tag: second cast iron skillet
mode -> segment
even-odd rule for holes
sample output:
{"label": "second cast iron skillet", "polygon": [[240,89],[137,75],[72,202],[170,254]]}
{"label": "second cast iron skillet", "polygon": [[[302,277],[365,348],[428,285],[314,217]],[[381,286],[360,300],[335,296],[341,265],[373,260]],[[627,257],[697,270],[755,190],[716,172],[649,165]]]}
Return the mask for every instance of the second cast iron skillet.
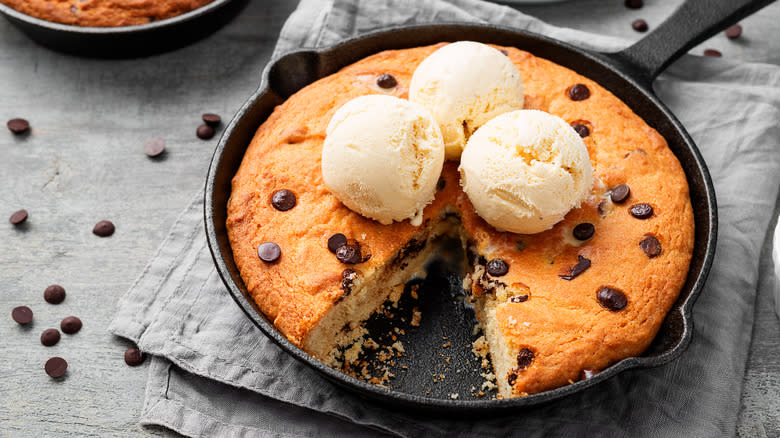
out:
{"label": "second cast iron skillet", "polygon": [[[588,51],[542,36],[519,30],[487,25],[450,24],[400,27],[355,38],[323,50],[304,50],[288,54],[267,67],[259,89],[253,94],[230,123],[217,146],[207,177],[204,210],[208,242],[217,268],[230,293],[249,318],[270,338],[289,354],[336,383],[361,395],[395,407],[446,413],[494,413],[547,402],[595,385],[627,369],[657,366],[677,358],[688,346],[693,331],[691,309],[706,280],[715,252],[717,229],[717,213],[714,189],[708,171],[696,146],[678,120],[654,94],[651,85],[653,78],[669,64],[703,40],[771,2],[767,0],[690,0],[658,28],[636,44],[618,53],[607,54]],[[626,103],[651,126],[661,133],[681,163],[688,180],[695,221],[695,245],[687,280],[676,303],[667,316],[652,345],[643,355],[622,360],[593,377],[567,386],[521,398],[500,400],[470,397],[470,386],[480,387],[482,380],[470,349],[472,321],[462,316],[453,292],[459,288],[457,278],[451,281],[434,265],[434,279],[424,283],[419,304],[423,311],[423,325],[402,339],[408,354],[397,360],[407,366],[406,370],[393,369],[392,389],[372,385],[338,372],[321,363],[287,340],[259,310],[249,296],[235,264],[226,231],[226,205],[231,192],[231,181],[256,130],[279,104],[301,88],[371,54],[388,49],[399,49],[457,40],[469,40],[516,47],[569,68],[596,81]],[[444,351],[442,336],[447,336],[451,346]],[[442,363],[442,353],[451,358],[447,366]],[[445,375],[445,380],[431,377],[439,373]]]}
{"label": "second cast iron skillet", "polygon": [[39,44],[58,51],[81,56],[105,58],[128,58],[151,55],[175,49],[191,43],[214,32],[233,18],[246,4],[248,0],[213,0],[212,2],[186,13],[159,21],[139,25],[116,27],[86,27],[62,24],[44,20],[19,12],[0,2],[0,12],[6,19]]}

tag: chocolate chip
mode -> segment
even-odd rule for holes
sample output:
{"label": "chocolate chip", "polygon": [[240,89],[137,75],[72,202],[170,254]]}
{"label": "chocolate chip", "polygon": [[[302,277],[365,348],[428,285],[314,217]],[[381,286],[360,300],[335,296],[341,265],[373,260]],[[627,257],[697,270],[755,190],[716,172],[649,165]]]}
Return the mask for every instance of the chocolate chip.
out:
{"label": "chocolate chip", "polygon": [[112,235],[115,231],[115,226],[111,221],[105,220],[101,220],[94,226],[93,231],[94,234],[100,237],[108,237]]}
{"label": "chocolate chip", "polygon": [[272,197],[271,203],[273,207],[280,211],[286,211],[292,209],[296,204],[296,196],[292,191],[284,189],[285,190],[280,190],[274,193]]}
{"label": "chocolate chip", "polygon": [[509,267],[507,263],[504,260],[496,258],[489,261],[486,266],[486,270],[491,276],[498,277],[506,275],[508,273]]}
{"label": "chocolate chip", "polygon": [[499,50],[503,55],[508,56],[509,56],[509,54],[507,50],[503,49],[499,49]]}
{"label": "chocolate chip", "polygon": [[61,329],[63,333],[70,334],[74,334],[78,332],[82,327],[82,321],[78,317],[70,316],[63,319],[61,323]]}
{"label": "chocolate chip", "polygon": [[63,358],[59,357],[52,357],[46,362],[45,367],[45,371],[50,377],[54,378],[58,378],[63,376],[66,372],[68,367],[68,363]]}
{"label": "chocolate chip", "polygon": [[528,295],[517,295],[519,296],[514,296],[509,299],[510,302],[515,303],[521,303],[526,301],[530,298],[529,297]]}
{"label": "chocolate chip", "polygon": [[348,264],[356,264],[361,262],[362,258],[359,246],[356,245],[344,244],[337,249],[336,254],[337,259],[343,263]]}
{"label": "chocolate chip", "polygon": [[153,158],[161,155],[165,150],[165,139],[159,138],[154,138],[145,143],[143,150],[146,155]]}
{"label": "chocolate chip", "polygon": [[733,39],[737,38],[741,36],[743,30],[741,25],[740,24],[736,24],[726,29],[724,33],[729,39]]}
{"label": "chocolate chip", "polygon": [[571,126],[578,134],[581,138],[589,137],[590,133],[589,127],[585,125],[580,123],[573,123]]}
{"label": "chocolate chip", "polygon": [[581,274],[591,266],[591,261],[581,255],[578,255],[578,263],[573,266],[570,270],[569,274],[563,275],[559,275],[559,277],[565,280],[570,281],[577,277],[577,276]]}
{"label": "chocolate chip", "polygon": [[59,304],[64,300],[66,296],[66,292],[64,288],[59,285],[55,284],[47,287],[44,292],[44,298],[48,303],[53,304]]}
{"label": "chocolate chip", "polygon": [[645,32],[649,29],[647,22],[642,19],[638,19],[632,22],[632,29],[638,32]]}
{"label": "chocolate chip", "polygon": [[661,245],[657,238],[651,235],[645,235],[645,237],[640,241],[639,246],[649,258],[653,258],[661,254]]}
{"label": "chocolate chip", "polygon": [[584,241],[590,239],[593,235],[595,231],[594,225],[590,223],[585,222],[581,223],[574,227],[573,232],[573,236],[580,241]]}
{"label": "chocolate chip", "polygon": [[720,51],[713,49],[705,49],[703,53],[705,56],[712,57],[722,57],[722,53]]}
{"label": "chocolate chip", "polygon": [[204,113],[202,116],[202,120],[208,125],[212,127],[216,127],[220,124],[222,119],[219,115],[212,113]]}
{"label": "chocolate chip", "polygon": [[648,204],[643,203],[641,204],[637,204],[633,205],[630,209],[630,214],[634,217],[638,219],[647,219],[651,217],[654,212],[652,206]]}
{"label": "chocolate chip", "polygon": [[264,242],[258,246],[257,251],[259,258],[263,261],[267,263],[271,263],[276,261],[280,258],[281,254],[281,250],[279,246],[275,243],[271,242]]}
{"label": "chocolate chip", "polygon": [[571,87],[570,87],[568,91],[568,95],[571,100],[578,101],[584,100],[590,97],[590,92],[587,86],[583,84],[577,84]]}
{"label": "chocolate chip", "polygon": [[643,0],[626,0],[625,3],[625,7],[631,9],[639,9],[643,7]]}
{"label": "chocolate chip", "polygon": [[28,131],[30,127],[29,123],[27,120],[20,118],[15,118],[7,121],[7,127],[12,133],[17,135],[22,134]]}
{"label": "chocolate chip", "polygon": [[620,204],[626,201],[630,195],[630,189],[628,185],[624,184],[619,185],[614,187],[610,192],[610,197],[613,203]]}
{"label": "chocolate chip", "polygon": [[10,216],[9,221],[11,224],[15,225],[19,225],[23,223],[27,220],[28,216],[28,213],[26,209],[22,209],[15,212]]}
{"label": "chocolate chip", "polygon": [[357,273],[353,270],[348,268],[343,271],[342,274],[341,288],[344,292],[345,296],[351,294],[351,289],[353,282],[357,277]]}
{"label": "chocolate chip", "polygon": [[59,342],[60,338],[60,332],[55,329],[51,328],[43,331],[40,338],[41,343],[45,346],[54,346]]}
{"label": "chocolate chip", "polygon": [[518,376],[517,375],[514,371],[510,371],[507,377],[507,381],[510,386],[514,385],[514,384],[516,381]]}
{"label": "chocolate chip", "polygon": [[33,312],[29,307],[25,306],[15,307],[12,311],[12,317],[14,321],[21,325],[25,325],[31,322],[33,318]]}
{"label": "chocolate chip", "polygon": [[597,292],[597,298],[601,306],[613,312],[623,310],[627,305],[627,296],[620,290],[605,286],[602,286]]}
{"label": "chocolate chip", "polygon": [[215,134],[215,130],[213,127],[206,124],[204,124],[197,127],[196,134],[198,138],[205,140],[211,139]]}
{"label": "chocolate chip", "polygon": [[126,350],[124,354],[124,359],[127,365],[134,367],[142,364],[145,359],[145,355],[139,349],[135,347],[131,347]]}
{"label": "chocolate chip", "polygon": [[347,244],[347,239],[345,235],[340,233],[333,234],[328,240],[328,247],[329,251],[335,254],[340,247]]}
{"label": "chocolate chip", "polygon": [[598,370],[587,369],[583,369],[580,376],[580,379],[583,380],[591,378],[597,374],[598,374]]}
{"label": "chocolate chip", "polygon": [[601,200],[598,205],[597,208],[598,213],[603,216],[605,214],[606,208],[606,202],[605,200]]}
{"label": "chocolate chip", "polygon": [[378,86],[385,89],[389,89],[393,88],[397,86],[397,81],[395,77],[386,73],[381,75],[377,78],[376,82]]}
{"label": "chocolate chip", "polygon": [[532,362],[535,356],[533,351],[527,348],[522,348],[517,356],[517,360],[518,370],[523,370],[529,366]]}

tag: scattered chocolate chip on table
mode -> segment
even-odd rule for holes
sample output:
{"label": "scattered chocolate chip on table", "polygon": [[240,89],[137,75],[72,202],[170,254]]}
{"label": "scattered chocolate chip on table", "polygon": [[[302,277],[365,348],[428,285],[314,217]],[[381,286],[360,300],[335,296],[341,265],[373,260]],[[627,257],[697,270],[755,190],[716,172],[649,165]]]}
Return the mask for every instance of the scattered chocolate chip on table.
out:
{"label": "scattered chocolate chip on table", "polygon": [[93,231],[94,234],[100,237],[107,237],[113,235],[115,231],[115,226],[111,221],[105,220],[101,220],[94,226]]}
{"label": "scattered chocolate chip on table", "polygon": [[66,292],[64,288],[60,285],[54,284],[46,288],[44,292],[44,298],[48,303],[53,304],[59,304],[64,300],[66,296]]}
{"label": "scattered chocolate chip on table", "polygon": [[21,325],[25,325],[30,323],[33,319],[33,312],[29,307],[25,306],[17,306],[12,311],[12,319],[16,322]]}

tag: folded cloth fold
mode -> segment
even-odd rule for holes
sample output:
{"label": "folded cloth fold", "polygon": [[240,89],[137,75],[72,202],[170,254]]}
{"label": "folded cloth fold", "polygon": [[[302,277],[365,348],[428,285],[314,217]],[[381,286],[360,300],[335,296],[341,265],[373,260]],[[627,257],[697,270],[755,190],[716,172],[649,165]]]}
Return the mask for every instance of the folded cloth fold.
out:
{"label": "folded cloth fold", "polygon": [[[202,216],[203,194],[199,192],[181,215],[151,262],[120,301],[110,332],[132,340],[153,356],[141,422],[165,426],[189,436],[299,436],[362,435],[381,432],[398,436],[440,435],[525,435],[726,436],[734,434],[752,325],[758,273],[758,260],[780,185],[780,126],[780,67],[688,56],[675,63],[654,85],[658,95],[682,121],[699,146],[711,171],[719,201],[720,232],[717,253],[710,278],[693,311],[694,331],[692,346],[677,360],[659,368],[628,371],[593,388],[542,407],[525,409],[511,416],[491,419],[449,419],[390,410],[373,404],[341,389],[285,354],[252,324],[230,297],[215,270],[207,247]],[[593,49],[613,51],[625,46],[621,40],[550,26],[507,7],[474,0],[390,0],[379,2],[364,0],[303,0],[284,26],[274,56],[299,47],[323,47],[364,32],[394,25],[449,22],[482,22],[525,29]]]}

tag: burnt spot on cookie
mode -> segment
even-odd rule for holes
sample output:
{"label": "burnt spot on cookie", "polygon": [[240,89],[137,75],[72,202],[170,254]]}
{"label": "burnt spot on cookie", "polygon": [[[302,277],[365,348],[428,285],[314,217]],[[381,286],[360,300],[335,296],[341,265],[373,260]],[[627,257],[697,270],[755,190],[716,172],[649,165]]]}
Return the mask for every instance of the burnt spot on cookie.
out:
{"label": "burnt spot on cookie", "polygon": [[446,180],[443,178],[439,178],[438,182],[437,183],[436,190],[439,191],[443,190],[446,186]]}
{"label": "burnt spot on cookie", "polygon": [[525,250],[526,248],[526,242],[521,239],[517,239],[515,243],[515,249],[519,252],[521,252]]}
{"label": "burnt spot on cookie", "polygon": [[566,274],[559,275],[559,277],[565,280],[570,281],[572,280],[581,274],[591,266],[591,261],[582,255],[578,255],[578,263],[571,267],[568,273]]}
{"label": "burnt spot on cookie", "polygon": [[662,248],[660,243],[656,237],[647,233],[639,243],[640,247],[646,255],[650,258],[656,257],[661,254]]}
{"label": "burnt spot on cookie", "polygon": [[628,300],[624,292],[615,288],[607,286],[603,286],[597,290],[597,300],[601,306],[613,312],[619,311],[625,308],[628,304]]}
{"label": "burnt spot on cookie", "polygon": [[517,367],[518,371],[522,371],[526,369],[533,362],[535,355],[533,351],[528,348],[524,348],[519,351],[516,359],[517,361]]}

